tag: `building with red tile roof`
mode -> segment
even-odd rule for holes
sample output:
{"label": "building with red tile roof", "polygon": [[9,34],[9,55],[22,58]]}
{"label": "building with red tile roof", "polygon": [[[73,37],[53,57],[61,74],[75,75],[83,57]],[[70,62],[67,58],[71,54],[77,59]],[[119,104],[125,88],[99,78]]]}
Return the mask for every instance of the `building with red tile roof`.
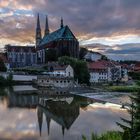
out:
{"label": "building with red tile roof", "polygon": [[119,81],[123,78],[122,76],[123,74],[123,76],[127,74],[126,70],[124,73],[123,69],[124,70],[118,62],[112,61],[102,60],[98,60],[100,61],[90,62],[88,63],[88,67],[90,74],[90,81],[91,83],[95,83],[108,82],[116,81],[120,80]]}

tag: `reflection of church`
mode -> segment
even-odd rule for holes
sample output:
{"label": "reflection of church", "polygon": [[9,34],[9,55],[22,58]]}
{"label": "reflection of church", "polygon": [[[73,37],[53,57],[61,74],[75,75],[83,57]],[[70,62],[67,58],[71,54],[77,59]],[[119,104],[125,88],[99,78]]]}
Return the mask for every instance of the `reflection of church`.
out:
{"label": "reflection of church", "polygon": [[43,119],[43,114],[45,115],[46,119],[47,126],[48,130],[48,136],[50,131],[50,126],[51,120],[52,120],[56,122],[62,126],[62,132],[64,136],[64,133],[65,129],[69,130],[71,126],[79,115],[79,108],[80,110],[79,104],[75,102],[74,97],[63,97],[65,98],[57,99],[46,99],[44,103],[40,103],[38,104],[43,104],[38,106],[38,110],[37,114],[38,116],[38,120],[40,132],[41,135]]}
{"label": "reflection of church", "polygon": [[36,90],[32,90],[28,91],[27,90],[23,92],[21,91],[16,92],[14,91],[10,91],[10,93],[6,98],[7,106],[10,108],[16,107],[25,108],[36,108],[36,107],[38,104],[38,100],[39,98]]}

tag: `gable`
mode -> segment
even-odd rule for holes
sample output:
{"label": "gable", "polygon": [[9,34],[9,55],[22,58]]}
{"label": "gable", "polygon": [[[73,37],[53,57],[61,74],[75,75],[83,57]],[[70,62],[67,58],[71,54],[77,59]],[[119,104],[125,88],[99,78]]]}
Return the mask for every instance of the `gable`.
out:
{"label": "gable", "polygon": [[71,30],[70,30],[68,26],[66,26],[65,31],[64,29],[63,36],[61,37],[71,39],[76,39],[74,35]]}

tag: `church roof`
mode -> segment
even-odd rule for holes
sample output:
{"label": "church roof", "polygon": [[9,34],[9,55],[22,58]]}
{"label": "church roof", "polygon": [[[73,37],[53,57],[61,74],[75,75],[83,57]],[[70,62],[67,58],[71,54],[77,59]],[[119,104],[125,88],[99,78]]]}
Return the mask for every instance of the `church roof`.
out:
{"label": "church roof", "polygon": [[44,36],[40,44],[40,46],[42,46],[56,40],[61,39],[76,39],[72,32],[71,31],[68,26],[65,26],[49,34]]}

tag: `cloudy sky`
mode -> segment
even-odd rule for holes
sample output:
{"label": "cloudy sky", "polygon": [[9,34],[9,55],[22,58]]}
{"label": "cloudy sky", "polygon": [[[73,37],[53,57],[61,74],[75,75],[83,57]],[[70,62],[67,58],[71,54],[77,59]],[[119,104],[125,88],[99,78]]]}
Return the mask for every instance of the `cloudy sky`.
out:
{"label": "cloudy sky", "polygon": [[[140,0],[0,0],[0,49],[6,44],[33,44],[35,40],[35,36],[36,20],[37,13],[40,13],[42,32],[43,33],[44,29],[45,19],[45,15],[48,15],[49,21],[50,30],[53,31],[60,27],[60,18],[63,17],[65,24],[69,25],[71,29],[75,34],[79,40],[81,45],[89,46],[94,50],[96,50],[106,54],[110,57],[116,59],[135,59],[140,60]],[[94,43],[99,44],[104,44],[100,46],[98,45],[95,46]]]}

